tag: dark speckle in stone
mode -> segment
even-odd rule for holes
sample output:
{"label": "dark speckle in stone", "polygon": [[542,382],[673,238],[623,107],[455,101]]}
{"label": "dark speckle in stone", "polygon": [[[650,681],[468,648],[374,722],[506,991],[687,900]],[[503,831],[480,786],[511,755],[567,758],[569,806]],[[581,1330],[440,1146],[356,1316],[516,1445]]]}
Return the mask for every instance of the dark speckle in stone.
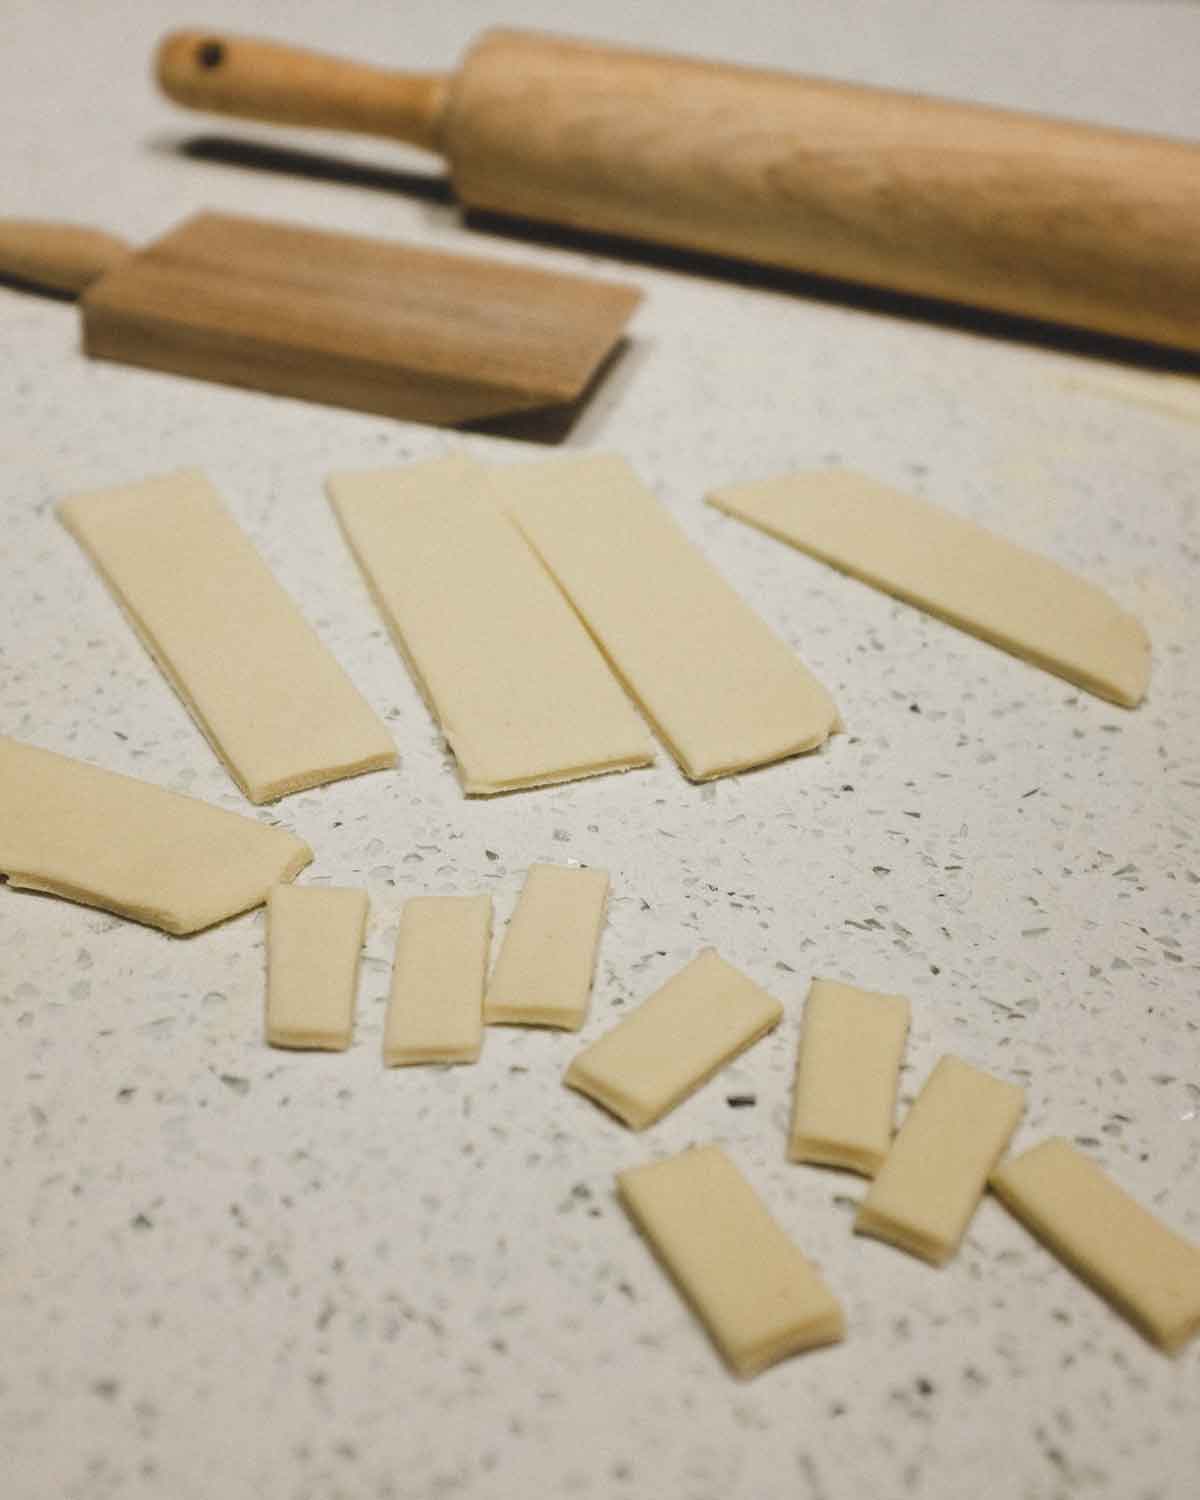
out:
{"label": "dark speckle in stone", "polygon": [[120,1391],[120,1382],[110,1376],[92,1381],[91,1391],[99,1398],[110,1402],[116,1399]]}
{"label": "dark speckle in stone", "polygon": [[237,1075],[223,1073],[218,1076],[221,1083],[238,1095],[245,1096],[250,1090],[251,1086],[250,1079]]}
{"label": "dark speckle in stone", "polygon": [[726,1101],[727,1105],[732,1108],[744,1108],[756,1106],[757,1098],[754,1094],[747,1093],[745,1094],[732,1094],[727,1096]]}
{"label": "dark speckle in stone", "polygon": [[144,1213],[138,1213],[130,1222],[132,1228],[138,1230],[150,1230],[153,1226],[153,1221]]}
{"label": "dark speckle in stone", "polygon": [[916,1389],[919,1395],[923,1397],[929,1397],[933,1395],[935,1391],[935,1384],[926,1377],[919,1377],[916,1381]]}
{"label": "dark speckle in stone", "polygon": [[497,852],[490,849],[485,849],[484,852],[486,859],[493,862],[499,860],[499,855]]}

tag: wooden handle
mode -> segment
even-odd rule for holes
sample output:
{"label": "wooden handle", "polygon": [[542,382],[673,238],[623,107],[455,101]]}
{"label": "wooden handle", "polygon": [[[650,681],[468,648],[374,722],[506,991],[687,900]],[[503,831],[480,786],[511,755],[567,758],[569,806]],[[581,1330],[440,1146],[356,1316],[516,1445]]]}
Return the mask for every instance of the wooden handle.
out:
{"label": "wooden handle", "polygon": [[130,245],[116,236],[86,227],[44,221],[0,220],[0,274],[51,290],[79,294],[106,272],[116,267],[132,253]]}
{"label": "wooden handle", "polygon": [[439,131],[448,81],[444,76],[405,73],[359,64],[297,48],[215,32],[183,31],[169,34],[160,45],[156,60],[156,75],[163,90],[177,102],[195,108],[269,122],[340,129],[397,139],[431,150],[439,150]]}

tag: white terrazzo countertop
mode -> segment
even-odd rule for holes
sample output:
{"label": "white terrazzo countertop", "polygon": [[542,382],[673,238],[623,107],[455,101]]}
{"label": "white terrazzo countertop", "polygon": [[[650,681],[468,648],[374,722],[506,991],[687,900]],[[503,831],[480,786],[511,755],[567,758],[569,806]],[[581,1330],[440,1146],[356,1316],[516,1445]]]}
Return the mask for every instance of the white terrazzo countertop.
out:
{"label": "white terrazzo countertop", "polygon": [[[915,1014],[901,1091],[908,1102],[946,1050],[1028,1088],[1016,1148],[1065,1134],[1178,1231],[1200,1241],[1200,383],[964,328],[804,298],[783,278],[741,277],[466,227],[451,204],[407,191],[397,173],[435,170],[416,152],[186,115],[156,97],[145,76],[151,45],[169,26],[201,20],[405,65],[443,67],[485,23],[523,23],[990,100],[1200,138],[1200,6],[1151,0],[705,6],[572,5],[215,5],[8,0],[0,21],[0,166],[7,213],[76,219],[147,240],[199,207],[238,210],[623,277],[646,290],[627,351],[561,446],[623,452],[702,549],[834,692],[849,729],[817,754],[702,788],[687,783],[664,754],[653,769],[488,801],[468,801],[339,535],[321,486],[328,470],[402,462],[455,450],[504,459],[552,451],[508,438],[458,435],[85,361],[73,307],[0,286],[0,731],[250,812],[53,511],[64,494],[199,464],[356,682],[396,732],[401,768],[291,797],[254,815],[292,827],[317,849],[306,881],[365,885],[372,899],[355,1044],[344,1056],[277,1053],[262,1045],[263,913],[184,940],[0,884],[0,1349],[0,1491],[7,1500],[378,1500],[575,1495],[663,1500],[831,1500],[867,1496],[1191,1499],[1200,1483],[1200,1342],[1166,1359],[987,1199],[957,1260],[940,1272],[849,1230],[861,1180],[783,1160],[801,1002],[814,974],[908,994]],[[579,1037],[497,1028],[476,1067],[383,1070],[378,1048],[400,904],[413,893],[491,892],[502,931],[529,863],[577,860],[609,869],[614,887],[586,1040],[711,944],[783,1001],[784,1024],[660,1124],[637,1137],[559,1083]],[[1155,644],[1151,693],[1135,713],[1111,707],[824,568],[699,503],[713,484],[838,461],[957,509],[1085,574],[1142,617]],[[614,1199],[614,1171],[707,1140],[721,1142],[847,1306],[847,1340],[741,1383],[731,1377]],[[308,172],[239,167],[196,139],[276,143],[308,154]]]}

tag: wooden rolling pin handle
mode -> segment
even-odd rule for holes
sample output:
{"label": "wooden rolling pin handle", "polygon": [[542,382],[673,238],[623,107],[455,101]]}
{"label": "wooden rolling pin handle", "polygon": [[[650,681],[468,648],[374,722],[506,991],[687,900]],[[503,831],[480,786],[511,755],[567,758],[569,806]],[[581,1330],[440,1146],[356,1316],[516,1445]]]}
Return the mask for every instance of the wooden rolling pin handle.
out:
{"label": "wooden rolling pin handle", "polygon": [[262,40],[198,31],[169,33],[158,48],[155,69],[160,86],[174,101],[190,107],[273,123],[341,129],[396,139],[433,151],[440,150],[440,128],[449,81],[444,75],[408,73],[374,67]]}
{"label": "wooden rolling pin handle", "polygon": [[86,227],[45,221],[17,220],[0,220],[0,274],[46,289],[79,295],[94,281],[126,259],[132,252],[132,246],[116,236]]}

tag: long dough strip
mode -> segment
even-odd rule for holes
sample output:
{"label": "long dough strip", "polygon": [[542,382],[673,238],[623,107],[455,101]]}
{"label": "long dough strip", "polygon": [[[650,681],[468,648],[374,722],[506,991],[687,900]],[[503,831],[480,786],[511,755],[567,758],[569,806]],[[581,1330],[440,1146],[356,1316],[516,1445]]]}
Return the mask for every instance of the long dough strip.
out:
{"label": "long dough strip", "polygon": [[1002,1164],[990,1177],[993,1191],[1048,1247],[1168,1352],[1178,1349],[1200,1330],[1200,1249],[1168,1228],[1115,1184],[1101,1168],[1061,1138],[1053,1138]]}
{"label": "long dough strip", "polygon": [[520,526],[688,777],[702,780],[729,774],[815,748],[840,726],[837,710],[825,689],[693,546],[622,459],[611,455],[492,468],[491,486]]}
{"label": "long dough strip", "polygon": [[276,580],[201,473],[188,471],[76,497],[60,505],[60,518],[90,556],[150,652],[248,798],[258,804],[309,787],[393,765],[397,754],[390,734]]}
{"label": "long dough strip", "polygon": [[794,1352],[840,1340],[845,1335],[842,1309],[814,1268],[781,1229],[736,1167],[718,1147],[710,1146],[617,1174],[618,1190],[629,1211],[684,1294],[700,1316],[725,1359],[738,1374],[747,1377]]}
{"label": "long dough strip", "polygon": [[586,632],[515,528],[482,493],[482,467],[458,456],[393,470],[332,474],[326,486],[348,541],[398,645],[455,756],[465,792],[490,794],[646,765],[654,758],[650,738]]}
{"label": "long dough strip", "polygon": [[537,864],[531,866],[488,984],[484,1010],[484,1022],[549,1026],[578,1031],[586,1018],[601,927],[603,923],[609,882],[602,870]]}
{"label": "long dough strip", "polygon": [[194,932],[263,903],[272,885],[290,880],[313,859],[311,848],[292,834],[184,795],[0,736],[0,868],[13,886],[52,893],[90,906],[99,907],[178,935]]}
{"label": "long dough strip", "polygon": [[569,1066],[563,1082],[589,1096],[637,1131],[652,1124],[708,1080],[718,1069],[775,1026],[783,1014],[781,1004],[711,949],[704,951],[617,1026],[580,1052]]}
{"label": "long dough strip", "polygon": [[974,1068],[954,1056],[945,1056],[939,1061],[907,1115],[857,1214],[854,1230],[880,1238],[940,1266],[953,1256],[979,1203],[989,1175],[1010,1140],[1025,1105],[1022,1089]]}
{"label": "long dough strip", "polygon": [[910,1003],[901,996],[869,992],[818,978],[811,985],[803,1016],[788,1155],[792,1161],[826,1163],[874,1177],[891,1145],[899,1069],[909,1025]]}
{"label": "long dough strip", "polygon": [[352,1040],[358,968],[368,908],[367,891],[356,889],[282,885],[271,889],[267,905],[267,991],[266,1036],[268,1043],[279,1047],[345,1050]]}
{"label": "long dough strip", "polygon": [[1150,668],[1149,642],[1141,624],[1099,589],[1046,558],[1026,550],[964,518],[851,472],[837,470],[797,474],[721,488],[707,497],[713,505],[870,584],[1108,700],[1130,708],[1142,701]]}
{"label": "long dough strip", "polygon": [[492,908],[489,895],[470,897],[440,896],[411,898],[404,906],[399,927],[383,1047],[386,1066],[440,1062],[474,1062],[480,1054],[483,1030],[482,1013],[483,990],[490,940]]}

